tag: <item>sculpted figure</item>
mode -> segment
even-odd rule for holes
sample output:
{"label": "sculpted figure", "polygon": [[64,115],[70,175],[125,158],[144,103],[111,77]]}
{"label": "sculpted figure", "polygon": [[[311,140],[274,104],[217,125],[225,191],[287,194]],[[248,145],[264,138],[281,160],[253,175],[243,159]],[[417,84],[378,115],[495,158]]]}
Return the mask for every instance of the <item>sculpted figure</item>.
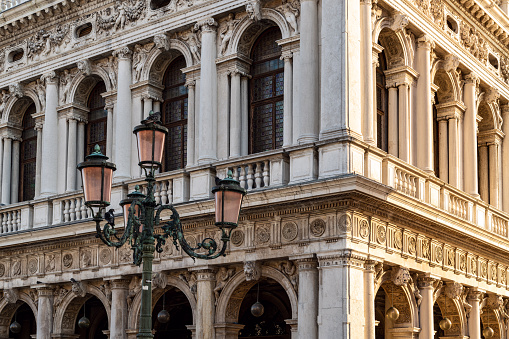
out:
{"label": "sculpted figure", "polygon": [[188,44],[192,55],[196,63],[199,63],[201,58],[200,51],[200,42],[197,33],[193,32],[191,32],[186,36],[182,36],[182,40],[186,41]]}
{"label": "sculpted figure", "polygon": [[220,36],[222,40],[221,45],[221,55],[225,55],[227,49],[230,41],[232,37],[235,26],[239,23],[240,20],[235,20],[235,15],[232,13],[230,13],[226,25],[222,28],[220,32]]}
{"label": "sculpted figure", "polygon": [[144,46],[140,44],[136,44],[134,48],[133,66],[134,74],[134,80],[135,82],[139,81],[140,75],[141,77],[141,72],[146,61],[148,56],[148,54],[152,49],[154,47],[154,43],[151,43]]}
{"label": "sculpted figure", "polygon": [[228,269],[225,267],[221,267],[217,273],[216,276],[216,286],[214,289],[215,299],[217,304],[220,294],[222,290],[225,286],[228,281],[235,273],[235,269],[233,268]]}
{"label": "sculpted figure", "polygon": [[282,5],[278,7],[278,9],[284,16],[294,33],[298,33],[298,27],[297,18],[299,15],[299,9],[293,5],[290,1],[291,0],[283,0]]}
{"label": "sculpted figure", "polygon": [[117,31],[120,27],[120,29],[124,29],[126,21],[127,16],[126,13],[127,8],[126,10],[127,3],[126,5],[123,1],[119,1],[117,2],[118,6],[117,8],[119,13],[115,22],[114,26],[114,30]]}
{"label": "sculpted figure", "polygon": [[246,11],[248,14],[249,18],[255,21],[258,21],[262,19],[261,9],[261,5],[260,0],[249,0],[246,4]]}

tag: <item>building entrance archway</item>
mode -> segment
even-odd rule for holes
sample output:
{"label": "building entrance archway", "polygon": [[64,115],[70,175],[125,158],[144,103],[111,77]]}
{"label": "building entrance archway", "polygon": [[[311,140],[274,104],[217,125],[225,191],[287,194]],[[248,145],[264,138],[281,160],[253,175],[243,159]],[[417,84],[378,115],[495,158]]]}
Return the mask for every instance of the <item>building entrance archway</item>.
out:
{"label": "building entrance archway", "polygon": [[[182,291],[175,287],[170,287],[155,303],[152,314],[152,327],[155,332],[154,335],[154,339],[172,338],[173,339],[191,339],[192,335],[191,331],[187,329],[186,325],[193,325],[193,315],[191,305],[186,295]],[[164,309],[170,313],[170,320],[166,323],[160,323],[157,318],[159,312],[163,310],[163,300],[164,302]]]}

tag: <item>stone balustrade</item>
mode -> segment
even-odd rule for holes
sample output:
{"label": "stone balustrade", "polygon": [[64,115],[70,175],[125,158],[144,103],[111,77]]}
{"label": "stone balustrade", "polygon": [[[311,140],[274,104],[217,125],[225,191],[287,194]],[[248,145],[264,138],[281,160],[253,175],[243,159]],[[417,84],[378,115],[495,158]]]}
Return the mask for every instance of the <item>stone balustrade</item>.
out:
{"label": "stone balustrade", "polygon": [[29,2],[29,0],[2,0],[0,3],[0,13],[10,9],[24,3]]}
{"label": "stone balustrade", "polygon": [[[373,180],[393,188],[394,192],[386,199],[408,199],[408,203],[416,204],[424,204],[446,213],[455,218],[485,229],[505,238],[509,237],[508,230],[509,216],[481,200],[443,182],[431,174],[418,169],[393,156],[366,148],[364,150],[367,161],[363,174]],[[196,194],[191,180],[198,180],[203,177],[206,183],[215,176],[223,179],[230,170],[234,178],[240,181],[242,187],[250,191],[284,186],[289,183],[292,152],[288,153],[282,150],[277,150],[236,159],[221,161],[206,167],[196,167],[176,171],[157,174],[154,189],[156,202],[162,204],[176,204],[212,197]],[[8,233],[52,225],[67,224],[87,220],[92,217],[91,213],[85,206],[81,190],[44,199],[18,203],[0,208],[0,234]],[[111,207],[116,209],[116,213],[122,213],[118,202],[126,197],[127,193],[133,191],[136,185],[140,186],[141,192],[146,193],[146,182],[139,178],[113,185]],[[436,217],[432,212],[429,216]],[[300,149],[294,152],[304,152]],[[315,172],[320,172],[316,167]]]}

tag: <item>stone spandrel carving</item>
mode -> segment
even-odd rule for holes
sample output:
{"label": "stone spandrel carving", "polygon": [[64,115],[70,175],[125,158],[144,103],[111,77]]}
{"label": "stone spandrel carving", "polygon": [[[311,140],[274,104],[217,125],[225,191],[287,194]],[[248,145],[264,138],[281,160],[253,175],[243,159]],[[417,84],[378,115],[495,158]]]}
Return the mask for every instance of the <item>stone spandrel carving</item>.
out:
{"label": "stone spandrel carving", "polygon": [[18,98],[22,98],[24,95],[24,90],[23,86],[19,83],[14,83],[9,85],[9,90],[10,94],[17,97]]}
{"label": "stone spandrel carving", "polygon": [[39,60],[40,56],[47,56],[51,54],[60,53],[63,48],[70,42],[69,25],[65,24],[66,25],[58,25],[52,30],[46,30],[42,29],[36,32],[27,42],[27,55],[30,60]]}
{"label": "stone spandrel carving", "polygon": [[4,295],[3,295],[7,302],[7,303],[11,304],[15,304],[19,299],[19,293],[17,289],[12,288],[10,289],[5,289],[4,291]]}
{"label": "stone spandrel carving", "polygon": [[298,288],[298,272],[297,267],[293,262],[289,260],[285,260],[278,264],[278,270],[280,271],[289,279],[293,286],[296,291]]}
{"label": "stone spandrel carving", "polygon": [[141,72],[150,52],[154,47],[156,43],[150,43],[145,45],[137,44],[134,46],[133,59],[133,83],[140,81]]}
{"label": "stone spandrel carving", "polygon": [[153,275],[152,282],[152,288],[155,289],[157,288],[165,290],[164,289],[166,288],[167,284],[167,276],[165,273],[161,272],[157,272]]}
{"label": "stone spandrel carving", "polygon": [[214,289],[215,298],[216,302],[216,306],[219,299],[220,294],[222,290],[226,285],[231,278],[232,278],[236,271],[235,268],[220,267],[217,273],[216,274],[216,285]]}
{"label": "stone spandrel carving", "polygon": [[96,66],[104,70],[108,75],[108,77],[110,84],[111,89],[113,90],[117,88],[117,73],[118,63],[117,58],[112,55],[108,57],[100,60],[96,63]]}
{"label": "stone spandrel carving", "polygon": [[244,262],[244,272],[247,281],[257,281],[260,279],[261,275],[261,265],[259,262],[253,261],[248,261]]}
{"label": "stone spandrel carving", "polygon": [[79,60],[77,63],[77,67],[80,73],[81,73],[87,76],[92,74],[92,65],[90,60],[88,59],[82,59],[84,60]]}
{"label": "stone spandrel carving", "polygon": [[391,273],[391,279],[393,283],[397,286],[403,286],[407,284],[410,281],[411,277],[408,268],[404,267],[393,267]]}
{"label": "stone spandrel carving", "polygon": [[130,309],[134,298],[141,290],[141,277],[137,276],[133,276],[129,285],[127,300],[128,308]]}
{"label": "stone spandrel carving", "polygon": [[170,41],[169,37],[165,34],[158,34],[154,36],[153,40],[156,48],[160,49],[161,50],[168,51],[170,48]]}
{"label": "stone spandrel carving", "polygon": [[194,65],[200,63],[201,57],[201,30],[192,30],[186,32],[178,33],[177,36],[178,39],[183,41],[188,45],[194,61]]}
{"label": "stone spandrel carving", "polygon": [[245,6],[246,11],[250,19],[256,22],[257,21],[262,20],[262,14],[261,12],[262,8],[261,1],[259,0],[248,0]]}
{"label": "stone spandrel carving", "polygon": [[220,55],[222,56],[226,55],[227,50],[231,39],[233,35],[233,31],[240,21],[239,19],[235,19],[235,15],[234,13],[230,13],[227,20],[221,24],[219,31],[219,33],[221,40]]}
{"label": "stone spandrel carving", "polygon": [[299,30],[298,23],[298,18],[300,14],[300,2],[295,0],[283,0],[282,5],[276,8],[279,12],[283,14],[293,33],[294,34],[298,34]]}
{"label": "stone spandrel carving", "polygon": [[108,281],[104,281],[103,283],[99,285],[99,288],[106,297],[106,298],[110,303],[111,305],[112,296],[112,292],[111,283]]}
{"label": "stone spandrel carving", "polygon": [[186,272],[179,274],[178,277],[180,279],[186,283],[193,294],[196,294],[197,290],[197,277],[195,273],[186,271]]}
{"label": "stone spandrel carving", "polygon": [[81,281],[76,281],[75,279],[71,279],[72,286],[71,290],[76,296],[81,297],[85,297],[86,293],[86,284]]}

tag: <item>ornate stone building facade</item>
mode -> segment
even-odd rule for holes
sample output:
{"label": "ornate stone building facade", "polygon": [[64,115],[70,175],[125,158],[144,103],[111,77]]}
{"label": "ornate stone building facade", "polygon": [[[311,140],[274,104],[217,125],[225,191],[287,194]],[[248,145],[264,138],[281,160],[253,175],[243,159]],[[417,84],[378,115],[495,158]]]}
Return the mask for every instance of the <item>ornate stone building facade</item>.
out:
{"label": "ornate stone building facade", "polygon": [[[176,204],[185,226],[187,242],[196,244],[208,237],[221,237],[213,224],[213,201],[210,192],[216,176],[222,178],[229,169],[247,190],[238,228],[233,233],[227,256],[210,262],[192,260],[170,243],[156,256],[152,283],[155,338],[231,339],[252,337],[306,339],[489,338],[509,339],[509,138],[509,1],[503,0],[92,0],[0,1],[0,263],[0,338],[135,338],[139,319],[141,269],[133,264],[130,246],[112,250],[94,237],[95,227],[83,202],[80,177],[76,167],[97,143],[116,165],[112,201],[114,208],[135,186],[144,184],[137,162],[137,146],[131,129],[152,111],[161,111],[163,123],[170,130],[162,170],[157,174],[156,201]],[[266,311],[259,319],[252,316],[249,307],[259,299]],[[155,318],[163,308],[170,312],[170,322],[163,324]],[[89,329],[80,329],[77,321],[85,315],[91,322]],[[8,326],[15,321],[21,324],[21,333],[13,333]],[[397,308],[400,317],[386,317],[390,308]]]}

